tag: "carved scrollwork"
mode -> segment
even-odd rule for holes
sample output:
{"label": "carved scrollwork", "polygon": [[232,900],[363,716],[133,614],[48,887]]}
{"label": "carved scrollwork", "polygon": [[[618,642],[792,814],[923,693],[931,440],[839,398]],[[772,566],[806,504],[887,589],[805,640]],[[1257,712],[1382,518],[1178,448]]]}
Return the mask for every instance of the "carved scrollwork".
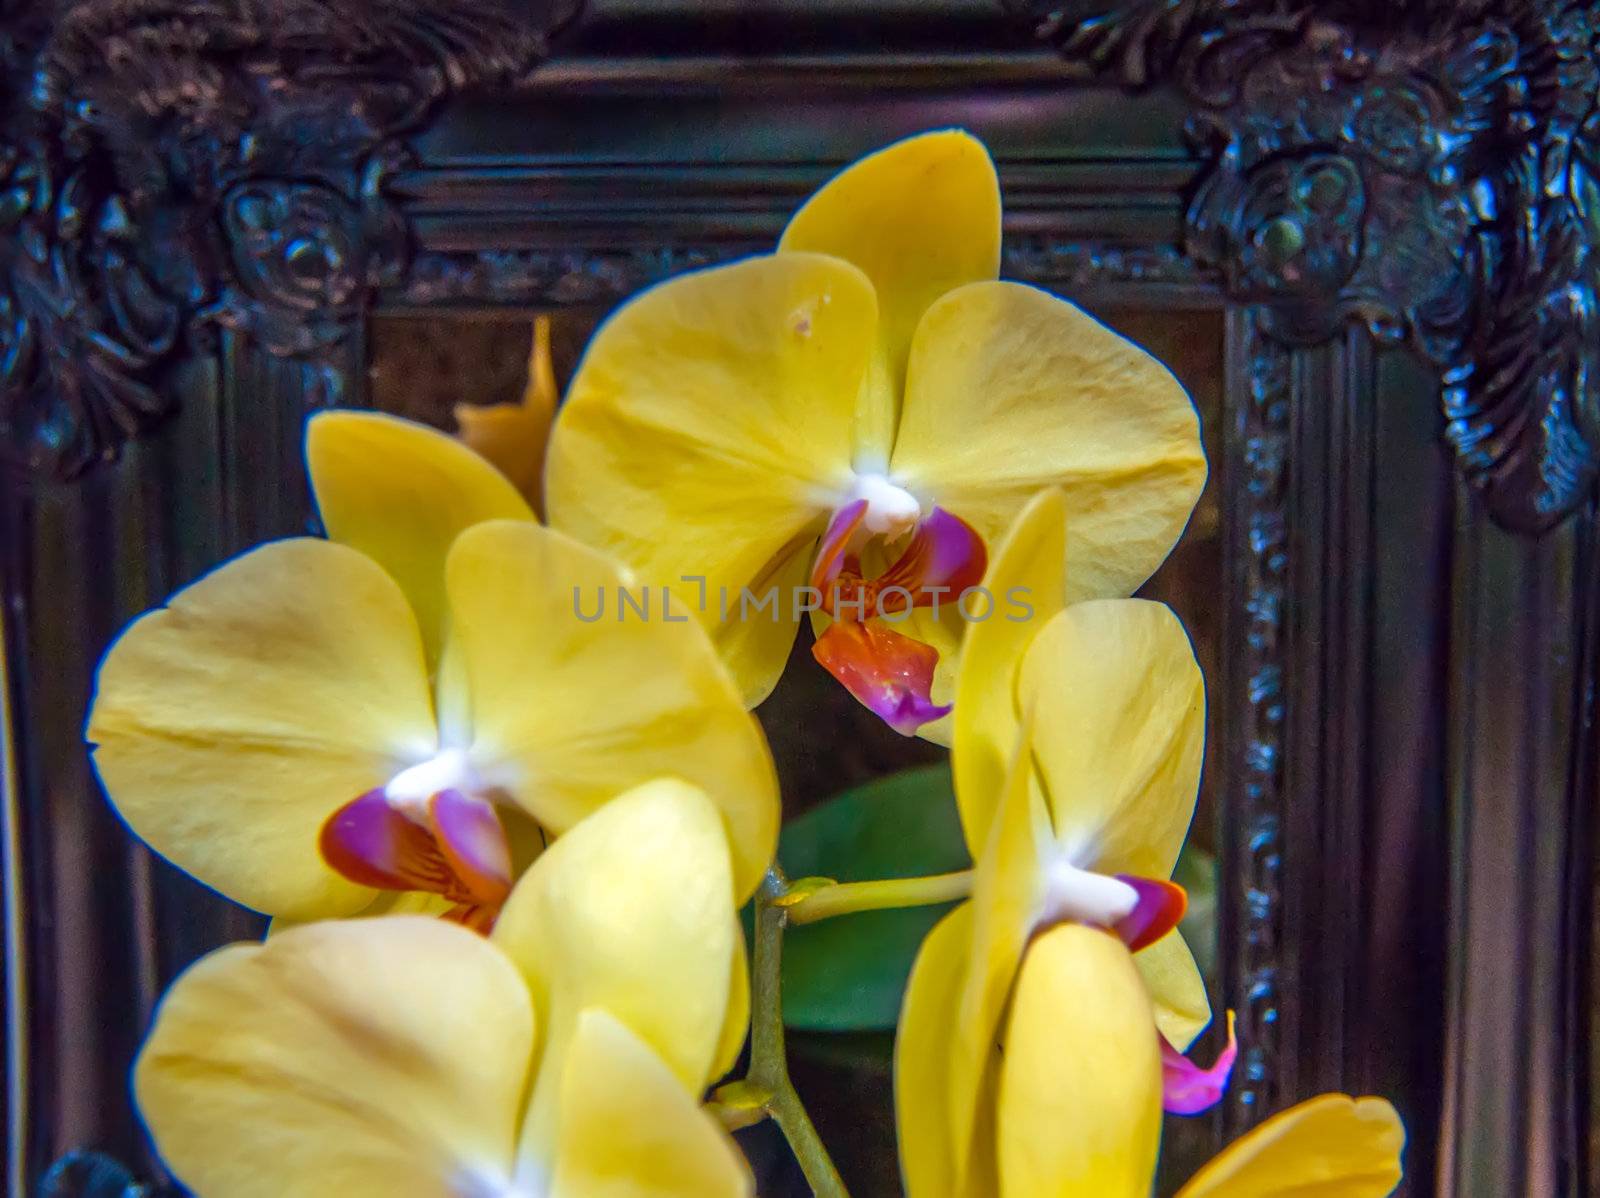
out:
{"label": "carved scrollwork", "polygon": [[164,412],[160,372],[189,339],[216,324],[248,330],[275,353],[314,356],[344,337],[369,292],[391,280],[406,258],[405,232],[381,192],[401,135],[451,91],[520,78],[546,55],[548,34],[572,13],[578,0],[403,0],[377,5],[301,0],[82,0],[62,5],[33,0],[0,0],[0,448],[8,459],[67,475],[108,454]]}
{"label": "carved scrollwork", "polygon": [[1173,82],[1195,102],[1192,136],[1210,160],[1187,217],[1189,250],[1219,271],[1235,298],[1263,305],[1270,333],[1290,341],[1323,341],[1348,320],[1360,321],[1383,342],[1407,341],[1441,369],[1446,434],[1464,471],[1504,525],[1531,532],[1549,528],[1592,493],[1600,439],[1600,374],[1595,370],[1596,242],[1600,213],[1594,167],[1600,156],[1600,10],[1582,0],[1370,4],[1267,0],[1045,0],[1016,6],[1037,20],[1039,32],[1085,75],[1133,86]]}
{"label": "carved scrollwork", "polygon": [[222,225],[231,260],[233,284],[216,311],[219,319],[230,327],[249,329],[272,353],[308,354],[340,338],[359,315],[368,292],[395,280],[406,255],[405,227],[383,197],[376,167],[357,199],[322,183],[253,180],[232,187],[221,203]]}

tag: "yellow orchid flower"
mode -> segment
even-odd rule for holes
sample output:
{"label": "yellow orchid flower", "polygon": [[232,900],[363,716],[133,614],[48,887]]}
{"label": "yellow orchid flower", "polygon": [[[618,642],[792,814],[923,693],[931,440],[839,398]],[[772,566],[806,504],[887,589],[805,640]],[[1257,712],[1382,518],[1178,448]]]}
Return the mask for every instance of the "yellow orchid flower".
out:
{"label": "yellow orchid flower", "polygon": [[730,859],[718,813],[704,795],[686,784],[660,780],[623,795],[550,848],[520,881],[491,940],[440,920],[411,916],[298,925],[261,943],[223,948],[189,968],[168,991],[135,1068],[134,1094],[160,1154],[180,1181],[203,1198],[250,1198],[334,1194],[347,1198],[744,1198],[754,1192],[748,1170],[726,1131],[698,1105],[705,1086],[725,1069],[741,1042],[743,1010],[729,1001],[728,970],[743,969]]}
{"label": "yellow orchid flower", "polygon": [[[1089,1086],[1102,1095],[1107,1123],[1098,1134],[1087,1128],[1079,1148],[1111,1172],[1090,1175],[1111,1194],[1144,1171],[1142,1151],[1107,1156],[1095,1135],[1147,1145],[1153,1161],[1162,1109],[1192,1115],[1218,1102],[1237,1053],[1233,1038],[1212,1069],[1200,1069],[1179,1053],[1210,1020],[1204,987],[1181,940],[1172,939],[1186,899],[1157,866],[1158,843],[1142,841],[1138,830],[1156,817],[1153,792],[1170,786],[1163,773],[1188,773],[1190,805],[1202,734],[1191,726],[1204,705],[1199,674],[1181,627],[1165,606],[1136,600],[1095,600],[1068,607],[1038,634],[1057,669],[1033,673],[1022,685],[1024,712],[1011,765],[975,869],[971,898],[938,925],[923,944],[907,988],[896,1052],[896,1087],[904,1162],[912,1193],[975,1197],[997,1193],[998,1145],[1025,1116],[1008,1114],[1004,1073],[1030,1070],[1064,1010],[1090,1020],[1083,1037],[1097,1045]],[[1051,1079],[1042,1074],[1021,1086],[1020,1107],[1068,1101],[1039,1092]],[[1142,1112],[1143,1073],[1152,1072],[1160,1098],[1153,1112]],[[1153,1007],[1140,967],[1157,986],[1164,1005]],[[1014,1194],[1058,1193],[1018,1182]],[[1070,721],[1053,703],[1064,695],[1073,705]],[[1120,853],[1111,867],[1100,851]]]}
{"label": "yellow orchid flower", "polygon": [[[896,1091],[902,1164],[909,1198],[1149,1198],[1158,1157],[1163,1101],[1163,1073],[1150,1000],[1126,946],[1107,931],[1073,922],[1058,924],[1036,938],[1017,977],[1006,1020],[987,1049],[978,1108],[968,1120],[956,1123],[962,1075],[951,1052],[950,1026],[961,1018],[959,996],[974,919],[973,907],[963,905],[935,927],[915,968],[896,1050]],[[1325,1095],[1281,1113],[1229,1147],[1180,1190],[1176,1198],[1384,1198],[1400,1183],[1404,1130],[1394,1109],[1382,1099]]]}
{"label": "yellow orchid flower", "polygon": [[107,795],[136,834],[179,867],[242,904],[291,921],[402,909],[440,911],[485,928],[547,832],[562,834],[626,787],[666,774],[699,784],[717,805],[729,830],[740,897],[751,894],[774,850],[779,810],[771,754],[706,636],[692,621],[587,622],[578,615],[575,590],[622,586],[627,575],[604,556],[536,523],[522,498],[491,465],[450,437],[419,425],[373,413],[337,412],[311,418],[306,449],[315,496],[330,539],[299,538],[268,543],[213,571],[128,628],[102,661],[87,733]]}
{"label": "yellow orchid flower", "polygon": [[592,339],[552,434],[546,486],[552,524],[629,562],[648,583],[675,588],[707,624],[752,706],[772,690],[806,611],[824,625],[813,652],[852,692],[899,731],[941,739],[963,619],[959,597],[982,579],[986,549],[1039,487],[1061,485],[1073,511],[1071,598],[1127,596],[1154,571],[1180,535],[1206,476],[1195,410],[1181,386],[1160,363],[1074,306],[1037,288],[998,280],[1001,204],[994,166],[981,143],[957,130],[913,137],[863,159],[833,179],[796,213],[774,254],[682,276],[642,294],[616,312]]}
{"label": "yellow orchid flower", "polygon": [[489,405],[458,404],[454,410],[460,440],[499,469],[514,486],[536,513],[543,513],[543,467],[551,427],[559,396],[551,353],[551,318],[545,314],[535,318],[527,384],[520,402]]}
{"label": "yellow orchid flower", "polygon": [[[1205,686],[1188,637],[1166,605],[1142,600],[1103,599],[1071,603],[1067,495],[1053,487],[1034,495],[997,546],[985,582],[993,593],[1027,595],[1027,618],[996,617],[970,625],[959,671],[951,763],[963,831],[983,884],[985,854],[1005,853],[986,868],[1013,892],[985,943],[991,987],[1008,985],[1028,936],[1051,919],[1051,908],[1104,926],[1117,922],[1106,913],[1134,903],[1134,890],[1169,880],[1193,817],[1204,754]],[[1212,1020],[1204,982],[1182,935],[1174,928],[1138,953],[1137,963],[1156,999],[1159,1025],[1172,1048],[1183,1052]],[[1022,786],[1039,810],[1027,837],[995,840],[995,812],[1008,787]],[[1110,903],[1106,911],[1073,914],[1076,890],[1090,903]]]}

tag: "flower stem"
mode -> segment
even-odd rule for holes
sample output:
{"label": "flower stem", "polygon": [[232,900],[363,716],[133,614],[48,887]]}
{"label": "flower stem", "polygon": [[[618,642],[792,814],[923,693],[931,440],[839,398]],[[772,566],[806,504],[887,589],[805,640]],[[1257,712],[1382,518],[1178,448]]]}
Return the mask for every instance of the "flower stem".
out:
{"label": "flower stem", "polygon": [[922,877],[846,883],[829,882],[796,897],[786,908],[788,921],[795,924],[804,924],[847,914],[889,908],[899,908],[938,904],[966,897],[970,893],[973,877],[971,870]]}
{"label": "flower stem", "polygon": [[782,1130],[816,1198],[848,1198],[848,1192],[789,1077],[781,1001],[781,958],[783,934],[791,913],[781,903],[788,892],[788,883],[777,868],[771,869],[755,898],[755,929],[752,968],[752,1027],[751,1062],[747,1082],[767,1094],[766,1110]]}

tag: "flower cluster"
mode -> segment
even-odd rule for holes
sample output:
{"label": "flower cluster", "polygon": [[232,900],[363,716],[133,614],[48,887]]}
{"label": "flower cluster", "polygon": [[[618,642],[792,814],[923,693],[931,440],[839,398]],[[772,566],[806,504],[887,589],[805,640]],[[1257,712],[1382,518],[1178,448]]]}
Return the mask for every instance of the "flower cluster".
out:
{"label": "flower cluster", "polygon": [[[224,565],[132,624],[105,655],[86,734],[107,796],[139,838],[203,883],[275,920],[264,942],[224,947],[187,969],[164,998],[135,1069],[134,1091],[159,1153],[201,1198],[326,1194],[447,1198],[733,1198],[754,1188],[730,1129],[772,1115],[819,1195],[844,1194],[783,1067],[777,970],[760,968],[765,930],[861,908],[965,898],[926,938],[906,989],[894,1057],[901,1166],[909,1198],[1144,1198],[1153,1185],[1163,1113],[1197,1114],[1221,1099],[1237,1052],[1232,1036],[1209,1067],[1185,1055],[1213,1018],[1203,979],[1177,926],[1188,900],[1170,879],[1194,814],[1205,735],[1205,687],[1186,633],[1167,606],[1130,597],[1179,538],[1206,478],[1196,411],[1160,363],[1061,298],[998,278],[1001,201],[989,154],[965,133],[909,138],[850,167],[801,207],[773,253],[670,280],[623,305],[596,333],[560,407],[544,353],[523,404],[461,413],[461,438],[367,411],[326,412],[307,421],[306,464],[325,536],[272,541]],[[817,661],[893,729],[948,744],[970,873],[890,883],[788,883],[773,867],[781,810],[770,750],[749,710],[771,692],[807,613]],[[1328,1094],[1271,1118],[1200,1171],[1181,1195],[1383,1197],[1399,1183],[1403,1128],[1387,1102]],[[740,907],[756,897],[755,1029],[746,1078],[718,1087],[743,1055],[754,1001]],[[664,601],[615,620],[584,612],[582,596],[649,594]]]}

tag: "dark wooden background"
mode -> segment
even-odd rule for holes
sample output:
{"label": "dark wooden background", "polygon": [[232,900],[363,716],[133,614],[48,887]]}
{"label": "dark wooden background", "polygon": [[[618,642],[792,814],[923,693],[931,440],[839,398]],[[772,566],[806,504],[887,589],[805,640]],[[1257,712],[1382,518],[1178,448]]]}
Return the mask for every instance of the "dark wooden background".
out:
{"label": "dark wooden background", "polygon": [[[257,539],[305,529],[310,516],[297,443],[305,411],[317,405],[438,403],[391,386],[401,323],[524,322],[536,311],[595,313],[665,274],[769,246],[795,203],[849,159],[903,134],[956,123],[985,138],[999,162],[1007,204],[1006,274],[1058,290],[1189,365],[1213,443],[1212,515],[1162,585],[1216,654],[1204,838],[1221,854],[1219,1002],[1240,1010],[1242,1063],[1223,1111],[1173,1133],[1175,1175],[1212,1146],[1294,1100],[1330,1088],[1390,1095],[1411,1125],[1408,1193],[1476,1198],[1589,1194],[1593,891],[1596,339],[1596,9],[1570,0],[1309,3],[1305,0],[1062,0],[1058,3],[698,2],[299,1],[101,0],[56,4],[0,1],[0,431],[8,462],[0,526],[8,1184],[26,1194],[63,1154],[90,1147],[157,1177],[126,1095],[126,1069],[163,983],[197,954],[258,924],[152,858],[129,839],[98,795],[79,739],[94,661],[123,622]],[[821,1093],[883,1093],[870,1047],[807,1043],[798,1078]],[[863,1198],[887,1192],[886,1124],[850,1118],[847,1161]],[[860,739],[857,761],[788,760],[792,791],[896,762]],[[82,1162],[50,1174],[50,1194],[122,1193],[119,1167]]]}

